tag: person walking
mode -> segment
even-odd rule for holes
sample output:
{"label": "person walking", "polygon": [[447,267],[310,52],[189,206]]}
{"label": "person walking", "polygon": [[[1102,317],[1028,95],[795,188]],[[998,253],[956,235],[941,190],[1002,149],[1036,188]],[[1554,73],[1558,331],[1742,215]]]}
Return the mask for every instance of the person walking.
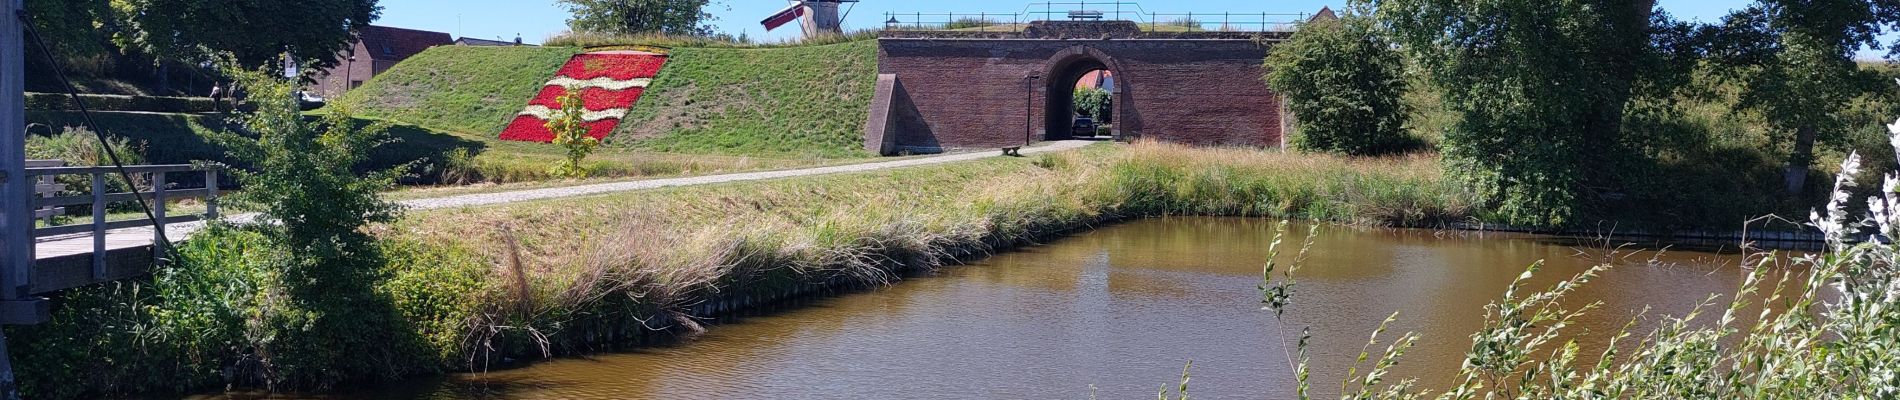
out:
{"label": "person walking", "polygon": [[210,97],[214,107],[214,112],[223,113],[224,111],[223,98],[225,95],[222,85],[218,82],[214,82],[210,92]]}

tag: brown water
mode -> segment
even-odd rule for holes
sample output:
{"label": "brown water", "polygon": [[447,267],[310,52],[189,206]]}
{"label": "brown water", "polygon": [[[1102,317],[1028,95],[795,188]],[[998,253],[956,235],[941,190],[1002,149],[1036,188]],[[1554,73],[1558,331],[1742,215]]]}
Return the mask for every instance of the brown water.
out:
{"label": "brown water", "polygon": [[[373,397],[423,399],[525,398],[1085,398],[1093,392],[1105,399],[1149,396],[1164,384],[1176,384],[1184,364],[1193,360],[1192,392],[1204,398],[1289,398],[1292,392],[1278,325],[1258,305],[1259,275],[1276,223],[1256,219],[1168,218],[1121,224],[909,280],[886,289],[822,300],[801,308],[716,326],[700,338],[670,347],[547,362],[516,370],[453,376],[375,393]],[[1482,236],[1409,230],[1369,230],[1324,226],[1300,278],[1285,331],[1293,341],[1301,327],[1312,327],[1315,389],[1335,393],[1347,366],[1381,320],[1395,311],[1401,315],[1391,332],[1417,331],[1423,338],[1403,360],[1395,377],[1418,377],[1428,387],[1446,387],[1469,345],[1468,334],[1481,326],[1484,305],[1498,298],[1511,280],[1537,259],[1549,262],[1533,286],[1538,288],[1580,272],[1602,259],[1600,252],[1529,236]],[[1581,319],[1579,328],[1607,331],[1620,327],[1647,304],[1660,314],[1680,314],[1713,293],[1731,293],[1744,277],[1735,256],[1672,250],[1650,262],[1654,252],[1640,252],[1573,295],[1571,304],[1602,300],[1603,309]],[[1584,335],[1585,348],[1600,348],[1606,335]],[[1306,228],[1300,224],[1289,243],[1295,248]]]}

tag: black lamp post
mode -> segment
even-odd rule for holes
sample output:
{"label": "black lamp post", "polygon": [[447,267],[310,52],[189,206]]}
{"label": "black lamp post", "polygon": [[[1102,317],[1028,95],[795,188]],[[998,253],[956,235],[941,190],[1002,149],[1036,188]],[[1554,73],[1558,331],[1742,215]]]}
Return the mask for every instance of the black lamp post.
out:
{"label": "black lamp post", "polygon": [[343,79],[340,85],[341,89],[333,95],[339,97],[351,89],[349,85],[353,76],[353,62],[357,59],[354,55],[354,48],[351,51],[352,54],[348,56]]}
{"label": "black lamp post", "polygon": [[1038,75],[1033,73],[1025,77],[1026,89],[1025,120],[1025,147],[1031,144],[1033,140],[1033,135],[1034,97],[1035,92],[1034,88],[1037,81],[1042,78]]}

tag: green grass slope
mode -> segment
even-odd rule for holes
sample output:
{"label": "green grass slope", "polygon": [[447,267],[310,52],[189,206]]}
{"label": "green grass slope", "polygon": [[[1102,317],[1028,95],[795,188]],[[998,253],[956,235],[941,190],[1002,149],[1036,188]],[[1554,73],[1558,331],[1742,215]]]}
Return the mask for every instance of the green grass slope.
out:
{"label": "green grass slope", "polygon": [[493,139],[565,62],[580,49],[568,47],[518,47],[438,46],[405,60],[339,99],[337,103],[351,108],[359,116],[401,122],[475,138]]}
{"label": "green grass slope", "polygon": [[[609,141],[622,150],[799,158],[846,158],[871,156],[861,149],[861,128],[874,90],[876,70],[876,41],[860,40],[841,43],[770,48],[675,48],[670,60]],[[583,50],[572,47],[481,47],[447,46],[434,48],[402,62],[337,101],[360,116],[400,122],[491,142],[568,57]]]}
{"label": "green grass slope", "polygon": [[762,49],[710,48],[679,48],[672,51],[671,59],[616,131],[613,140],[619,146],[666,152],[761,155],[810,156],[829,158],[863,157],[871,155],[862,150],[862,125],[867,115],[876,80],[877,48],[873,39],[838,44]]}

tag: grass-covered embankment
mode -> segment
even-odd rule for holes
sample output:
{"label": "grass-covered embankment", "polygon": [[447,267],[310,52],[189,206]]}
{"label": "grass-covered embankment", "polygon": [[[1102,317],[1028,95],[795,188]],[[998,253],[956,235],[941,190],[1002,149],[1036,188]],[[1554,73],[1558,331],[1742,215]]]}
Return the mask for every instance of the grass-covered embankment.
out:
{"label": "grass-covered embankment", "polygon": [[[720,47],[679,47],[671,50],[669,61],[609,140],[617,148],[663,152],[760,156],[784,158],[839,158],[869,156],[861,150],[861,129],[873,93],[876,71],[876,44],[870,39],[831,44],[760,48]],[[575,47],[491,47],[441,46],[412,57],[337,101],[362,116],[401,122],[459,135],[472,140],[491,141],[570,56],[583,50]],[[511,153],[532,154],[534,149],[507,148]]]}
{"label": "grass-covered embankment", "polygon": [[813,156],[836,158],[869,156],[862,148],[862,129],[875,87],[878,51],[874,40],[860,40],[836,44],[774,48],[675,48],[665,67],[632,110],[611,140],[633,148],[669,152]]}
{"label": "grass-covered embankment", "polygon": [[[832,159],[864,157],[859,130],[868,110],[876,66],[874,41],[852,41],[834,45],[769,48],[679,48],[610,140],[586,162],[594,177],[687,175],[794,167],[828,163]],[[547,167],[564,155],[559,147],[544,144],[499,141],[497,135],[572,55],[584,50],[577,47],[497,47],[441,46],[413,56],[335,101],[357,115],[421,128],[479,144],[460,154],[446,153],[439,160],[442,182],[509,182],[548,181]]]}
{"label": "grass-covered embankment", "polygon": [[7,328],[20,349],[21,379],[36,396],[51,398],[204,389],[226,381],[252,382],[252,375],[320,372],[332,380],[388,379],[387,375],[482,367],[501,360],[595,351],[638,338],[689,332],[710,299],[764,299],[830,287],[883,284],[899,278],[901,268],[927,268],[1118,219],[1167,214],[1309,217],[1326,220],[1417,224],[1464,218],[1471,208],[1462,191],[1443,181],[1430,158],[1361,159],[1139,144],[1132,146],[1096,146],[1069,153],[851,174],[677,188],[479,208],[412,213],[400,222],[376,228],[385,265],[375,271],[377,296],[363,301],[386,302],[402,323],[363,334],[389,340],[393,357],[334,365],[273,366],[279,360],[312,359],[294,354],[260,354],[274,335],[294,335],[249,322],[268,312],[281,283],[252,250],[257,234],[227,230],[193,238],[182,257],[190,267],[160,271],[152,280],[99,286],[63,293],[51,324]]}
{"label": "grass-covered embankment", "polygon": [[491,138],[500,132],[566,61],[581,49],[568,47],[437,46],[407,59],[336,100],[337,104],[350,108],[360,116],[412,124],[435,130],[474,137]]}

